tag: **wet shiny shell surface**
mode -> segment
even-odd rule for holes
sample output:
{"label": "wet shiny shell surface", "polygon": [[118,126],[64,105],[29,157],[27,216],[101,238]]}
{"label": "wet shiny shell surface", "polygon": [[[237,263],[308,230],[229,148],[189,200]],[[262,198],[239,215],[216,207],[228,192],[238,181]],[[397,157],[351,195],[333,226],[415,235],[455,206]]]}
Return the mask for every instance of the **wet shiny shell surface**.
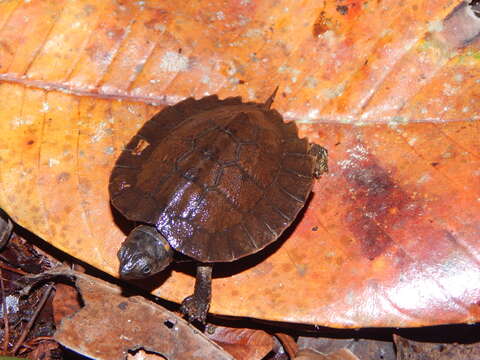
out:
{"label": "wet shiny shell surface", "polygon": [[147,122],[132,139],[119,157],[111,174],[109,189],[112,203],[126,219],[155,225],[175,250],[202,262],[215,262],[232,261],[260,250],[277,239],[284,230],[291,224],[305,203],[313,184],[313,159],[308,153],[308,140],[298,138],[296,124],[284,123],[280,114],[274,110],[265,110],[264,104],[242,103],[241,98],[228,98],[220,101],[215,95],[197,100],[190,98],[164,109]]}

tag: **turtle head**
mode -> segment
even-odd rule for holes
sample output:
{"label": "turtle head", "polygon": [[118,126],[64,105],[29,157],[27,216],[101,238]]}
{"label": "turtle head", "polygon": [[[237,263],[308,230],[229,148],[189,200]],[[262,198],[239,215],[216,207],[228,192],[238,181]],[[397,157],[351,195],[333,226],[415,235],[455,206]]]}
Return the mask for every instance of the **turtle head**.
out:
{"label": "turtle head", "polygon": [[173,255],[173,251],[167,240],[153,226],[141,225],[133,229],[122,244],[120,249],[117,255],[120,262],[120,276],[125,279],[139,279],[148,277],[157,273],[163,270],[171,263]]}

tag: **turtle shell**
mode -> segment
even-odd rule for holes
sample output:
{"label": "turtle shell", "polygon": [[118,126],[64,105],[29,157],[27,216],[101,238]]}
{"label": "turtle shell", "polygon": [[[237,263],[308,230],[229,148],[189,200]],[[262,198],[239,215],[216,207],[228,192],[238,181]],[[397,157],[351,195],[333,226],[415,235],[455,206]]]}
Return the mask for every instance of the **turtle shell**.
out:
{"label": "turtle shell", "polygon": [[295,122],[285,123],[278,112],[266,108],[265,104],[243,103],[240,97],[227,98],[221,101],[214,95],[197,100],[190,98],[164,109],[147,122],[131,140],[119,157],[111,174],[109,188],[112,205],[129,220],[155,225],[176,251],[202,262],[217,262],[232,261],[256,252],[276,240],[293,221],[305,203],[313,184],[314,159],[308,153],[309,145],[307,139],[299,139]]}

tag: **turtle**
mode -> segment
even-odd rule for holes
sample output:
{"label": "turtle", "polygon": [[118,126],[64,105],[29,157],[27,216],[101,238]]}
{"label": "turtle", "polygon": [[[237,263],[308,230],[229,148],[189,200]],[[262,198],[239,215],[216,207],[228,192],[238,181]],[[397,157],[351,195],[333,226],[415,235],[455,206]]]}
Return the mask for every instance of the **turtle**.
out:
{"label": "turtle", "polygon": [[182,301],[181,310],[188,320],[204,323],[210,306],[212,269],[213,263],[230,262],[258,252],[276,240],[293,222],[309,197],[314,181],[327,171],[327,149],[299,137],[295,122],[284,122],[279,112],[271,108],[278,87],[264,103],[243,102],[241,97],[229,97],[222,100],[215,94],[198,99],[188,98],[172,106],[167,106],[145,123],[125,147],[116,161],[109,180],[110,203],[126,218],[136,224],[122,243],[118,253],[120,277],[126,279],[146,278],[164,270],[175,258],[174,254],[180,253],[196,262],[196,280],[193,294]]}

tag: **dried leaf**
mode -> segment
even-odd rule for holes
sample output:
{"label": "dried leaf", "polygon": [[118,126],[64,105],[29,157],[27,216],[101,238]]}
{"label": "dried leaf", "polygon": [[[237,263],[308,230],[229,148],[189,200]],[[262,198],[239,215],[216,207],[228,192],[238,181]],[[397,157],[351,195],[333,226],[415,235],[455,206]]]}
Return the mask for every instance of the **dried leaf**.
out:
{"label": "dried leaf", "polygon": [[342,350],[348,350],[349,353],[360,359],[372,359],[397,360],[392,342],[367,339],[345,339],[323,338],[318,338],[300,337],[298,340],[298,345],[301,350],[312,350],[326,355],[337,354]]}
{"label": "dried leaf", "polygon": [[57,283],[55,287],[55,296],[52,303],[54,315],[55,324],[59,325],[63,318],[71,316],[81,308],[81,304],[80,304],[77,290],[72,286],[65,284],[61,283]]}
{"label": "dried leaf", "polygon": [[273,341],[272,336],[262,330],[258,330],[243,328],[234,328],[219,326],[210,326],[206,334],[210,339],[214,341],[237,360],[261,360],[273,349]]}
{"label": "dried leaf", "polygon": [[81,354],[98,359],[116,359],[125,358],[129,350],[134,351],[140,349],[156,353],[170,359],[233,359],[201,333],[181,318],[157,305],[137,296],[127,298],[122,295],[122,290],[118,287],[87,275],[65,269],[57,270],[56,274],[73,275],[77,278],[76,285],[80,292],[85,306],[72,317],[63,319],[55,335],[55,339],[63,345]]}
{"label": "dried leaf", "polygon": [[134,355],[130,354],[128,354],[127,360],[165,360],[166,358],[160,355],[155,354],[147,352],[142,350],[138,350]]}
{"label": "dried leaf", "polygon": [[401,337],[395,334],[394,339],[397,350],[397,360],[468,360],[480,358],[480,347],[479,343],[471,344],[461,344],[427,343],[412,341]]}
{"label": "dried leaf", "polygon": [[[59,358],[62,354],[62,350],[60,346],[57,342],[51,340],[49,341],[42,341],[36,346],[32,352],[28,353],[28,358],[32,360],[54,360]],[[1,357],[2,360],[6,359],[5,357]]]}
{"label": "dried leaf", "polygon": [[20,292],[22,288],[22,277],[29,274],[23,270],[34,272],[39,272],[49,267],[54,260],[43,256],[39,249],[18,235],[13,233],[8,242],[1,252],[0,259],[1,294],[0,299],[0,322],[2,326],[0,331],[3,353],[26,356],[33,359],[40,357],[48,358],[54,350],[55,346],[49,344],[50,338],[53,334],[55,327],[52,306],[53,294],[42,287],[37,288],[28,293],[28,296],[22,296]]}
{"label": "dried leaf", "polygon": [[[478,177],[480,140],[479,21],[466,1],[423,0],[355,2],[242,1],[227,3],[217,0],[205,3],[145,2],[51,1],[32,0],[0,2],[0,204],[17,222],[68,253],[116,276],[118,265],[116,253],[125,235],[113,218],[107,193],[108,177],[115,159],[137,128],[163,106],[187,97],[218,93],[221,98],[238,94],[249,100],[264,101],[278,84],[281,92],[272,107],[300,124],[301,134],[329,148],[331,172],[317,183],[312,198],[295,228],[261,254],[216,269],[224,276],[213,280],[212,313],[343,327],[380,326],[414,326],[479,321],[480,314],[478,277],[480,273],[480,184]],[[193,277],[175,268],[159,282],[155,294],[179,302],[193,291]]]}
{"label": "dried leaf", "polygon": [[294,360],[361,360],[353,354],[347,349],[341,349],[332,353],[327,355],[321,354],[309,349],[305,349],[300,351],[298,355]]}

